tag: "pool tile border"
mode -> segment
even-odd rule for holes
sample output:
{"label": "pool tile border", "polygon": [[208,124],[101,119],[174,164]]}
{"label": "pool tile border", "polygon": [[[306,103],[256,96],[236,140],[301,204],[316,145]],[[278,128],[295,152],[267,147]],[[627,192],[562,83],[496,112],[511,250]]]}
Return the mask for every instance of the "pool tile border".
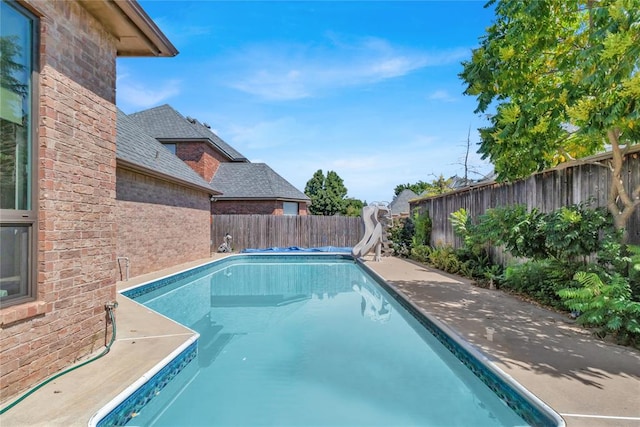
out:
{"label": "pool tile border", "polygon": [[154,397],[191,363],[197,363],[196,358],[198,354],[198,341],[199,335],[195,335],[162,361],[154,368],[117,396],[108,404],[96,413],[89,421],[89,427],[100,427],[123,426],[137,415],[148,402]]}
{"label": "pool tile border", "polygon": [[320,253],[316,252],[308,253],[284,253],[276,254],[272,252],[270,253],[260,253],[238,254],[212,261],[196,267],[158,279],[140,284],[120,291],[121,294],[131,299],[134,299],[146,294],[157,290],[175,283],[186,278],[206,270],[214,264],[222,265],[231,260],[240,258],[243,259],[254,259],[262,257],[284,256],[301,257],[310,257],[353,260],[352,256],[339,253]]}

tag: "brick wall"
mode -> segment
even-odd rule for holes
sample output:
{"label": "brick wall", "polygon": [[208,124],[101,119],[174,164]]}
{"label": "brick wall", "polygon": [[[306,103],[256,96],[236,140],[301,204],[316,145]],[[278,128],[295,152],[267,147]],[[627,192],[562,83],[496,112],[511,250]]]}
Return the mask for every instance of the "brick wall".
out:
{"label": "brick wall", "polygon": [[228,161],[208,143],[204,142],[184,142],[176,144],[176,154],[180,159],[184,161],[207,182],[211,181],[221,163]]}
{"label": "brick wall", "polygon": [[[187,188],[128,170],[118,168],[117,172],[116,207],[118,228],[117,239],[117,255],[130,258],[130,277],[165,268],[182,263],[210,256],[210,228],[209,197],[207,193]],[[121,260],[117,278],[124,278],[125,270],[125,261]]]}
{"label": "brick wall", "polygon": [[104,305],[115,298],[115,159],[116,111],[114,103],[116,43],[87,12],[74,2],[30,1],[26,3],[41,17],[39,99],[37,146],[38,177],[37,274],[37,296],[36,301],[0,309],[0,399],[6,400],[104,346],[109,337]]}
{"label": "brick wall", "polygon": [[[283,202],[279,200],[257,200],[253,201],[247,200],[219,200],[211,204],[211,214],[240,214],[245,215],[249,214],[264,215],[284,215]],[[307,205],[304,203],[298,203],[299,215],[307,215]]]}
{"label": "brick wall", "polygon": [[242,201],[221,201],[219,200],[211,204],[211,214],[247,214],[270,215],[282,215],[282,203],[274,200]]}

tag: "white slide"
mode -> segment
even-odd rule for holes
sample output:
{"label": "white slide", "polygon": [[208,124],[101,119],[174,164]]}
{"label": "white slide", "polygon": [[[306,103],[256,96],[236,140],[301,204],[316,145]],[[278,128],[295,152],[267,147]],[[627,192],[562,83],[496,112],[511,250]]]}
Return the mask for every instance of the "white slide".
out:
{"label": "white slide", "polygon": [[376,261],[379,261],[379,252],[382,242],[382,224],[379,222],[378,217],[380,211],[388,212],[388,207],[375,205],[373,206],[364,206],[362,215],[365,227],[364,235],[363,239],[354,246],[352,250],[352,255],[357,258],[360,258],[369,253],[374,247],[378,246],[376,253]]}

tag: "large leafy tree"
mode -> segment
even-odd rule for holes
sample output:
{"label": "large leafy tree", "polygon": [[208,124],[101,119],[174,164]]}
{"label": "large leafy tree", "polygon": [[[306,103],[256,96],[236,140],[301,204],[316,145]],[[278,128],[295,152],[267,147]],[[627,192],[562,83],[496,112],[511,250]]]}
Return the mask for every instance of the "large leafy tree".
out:
{"label": "large leafy tree", "polygon": [[305,189],[305,194],[311,199],[310,212],[315,215],[334,215],[344,213],[347,206],[346,196],[347,190],[342,180],[335,171],[328,171],[326,178],[322,170],[318,170],[306,184]]}
{"label": "large leafy tree", "polygon": [[479,153],[492,161],[500,180],[516,179],[571,159],[587,156],[610,148],[613,153],[612,160],[603,166],[611,168],[612,176],[608,205],[617,227],[622,228],[640,202],[640,188],[625,188],[621,176],[625,150],[640,140],[640,6],[637,0],[574,0],[498,1],[492,0],[486,6],[495,6],[496,20],[481,40],[481,46],[474,50],[471,60],[463,63],[461,77],[467,85],[465,94],[478,96],[476,113],[492,112],[489,116],[490,126],[480,129],[481,139]]}

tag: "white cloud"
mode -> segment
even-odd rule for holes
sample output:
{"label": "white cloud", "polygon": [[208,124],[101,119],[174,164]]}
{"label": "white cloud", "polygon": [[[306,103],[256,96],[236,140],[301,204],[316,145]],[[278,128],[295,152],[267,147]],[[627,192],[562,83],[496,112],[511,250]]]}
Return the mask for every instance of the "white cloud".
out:
{"label": "white cloud", "polygon": [[446,91],[447,90],[437,90],[428,95],[428,99],[432,100],[448,102],[453,102],[457,101],[457,99]]}
{"label": "white cloud", "polygon": [[171,98],[175,97],[181,93],[181,82],[175,79],[152,83],[143,83],[134,80],[126,74],[121,74],[117,79],[117,102],[119,106],[129,106],[133,108],[148,108],[162,103]]}
{"label": "white cloud", "polygon": [[224,59],[227,63],[219,69],[234,69],[234,76],[223,76],[229,86],[267,100],[295,100],[320,95],[335,89],[373,84],[389,79],[403,76],[426,67],[448,64],[459,61],[468,54],[467,49],[457,49],[441,52],[432,53],[393,46],[385,40],[373,37],[347,40],[342,40],[333,33],[315,45],[307,44],[267,43],[252,45],[239,50],[233,55]]}
{"label": "white cloud", "polygon": [[290,117],[285,117],[274,120],[259,122],[250,126],[233,125],[226,131],[225,136],[233,146],[241,150],[244,148],[257,151],[284,146],[295,146],[301,140],[308,138],[310,129],[302,126],[294,119]]}

